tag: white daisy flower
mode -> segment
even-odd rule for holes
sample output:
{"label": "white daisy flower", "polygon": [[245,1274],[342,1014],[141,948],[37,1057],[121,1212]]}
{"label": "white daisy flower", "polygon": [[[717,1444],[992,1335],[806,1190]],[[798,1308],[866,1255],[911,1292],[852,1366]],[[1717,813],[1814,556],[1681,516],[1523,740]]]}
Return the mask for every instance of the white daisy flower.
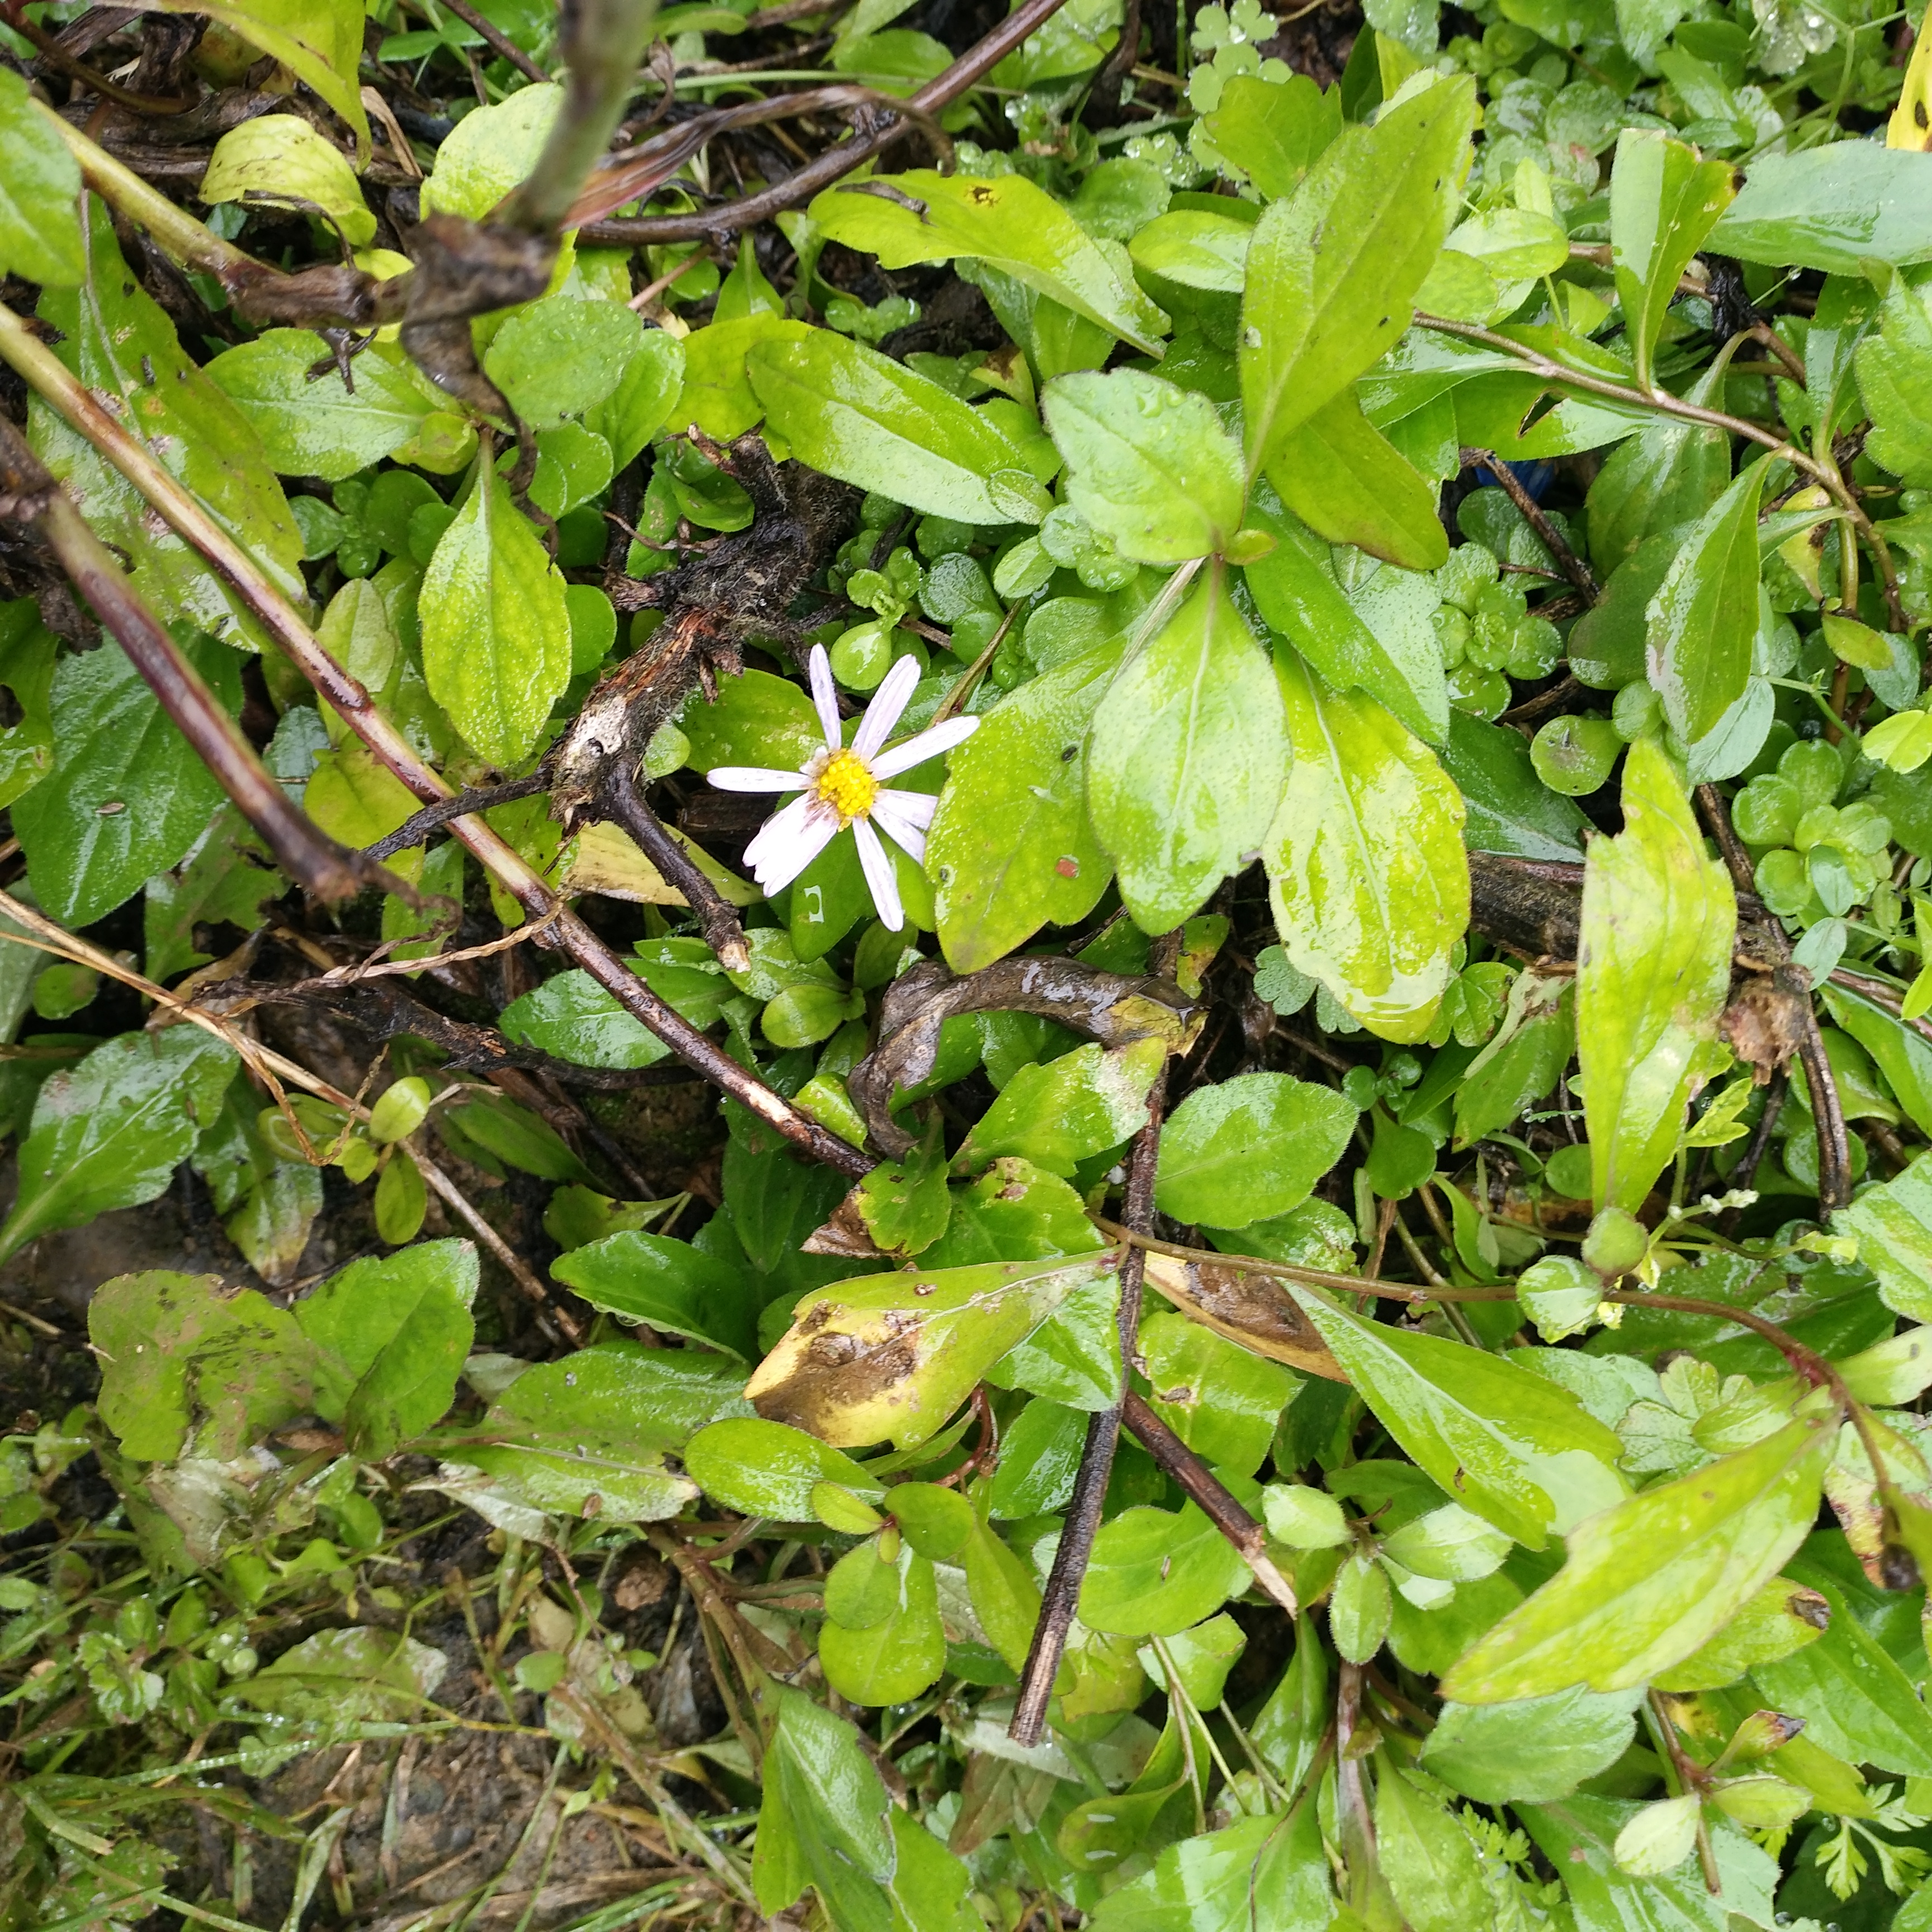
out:
{"label": "white daisy flower", "polygon": [[854,834],[866,884],[880,917],[889,929],[900,930],[905,922],[893,866],[878,835],[882,831],[918,862],[923,863],[926,832],[938,802],[934,795],[889,788],[882,782],[960,744],[977,728],[977,717],[955,716],[886,750],[884,742],[904,710],[920,676],[917,661],[909,655],[896,661],[872,698],[850,746],[844,746],[833,681],[825,648],[814,644],[809,657],[810,686],[824,734],[824,745],[797,771],[720,766],[708,774],[713,787],[738,792],[801,793],[768,819],[746,850],[745,858],[758,885],[769,896],[797,878],[838,833],[849,828]]}

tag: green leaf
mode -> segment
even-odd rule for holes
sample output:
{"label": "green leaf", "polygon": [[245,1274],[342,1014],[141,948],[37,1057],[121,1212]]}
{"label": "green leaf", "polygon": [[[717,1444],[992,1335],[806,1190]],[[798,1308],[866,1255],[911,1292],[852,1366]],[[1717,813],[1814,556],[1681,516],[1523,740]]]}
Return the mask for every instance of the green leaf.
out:
{"label": "green leaf", "polygon": [[1046,502],[1023,452],[984,411],[975,409],[926,377],[866,346],[828,331],[816,330],[802,340],[766,343],[753,348],[746,358],[748,376],[772,429],[790,443],[794,455],[824,472],[932,514],[972,524],[1037,522]]}
{"label": "green leaf", "polygon": [[1855,354],[1858,392],[1872,422],[1864,447],[1872,459],[1912,487],[1932,487],[1932,310],[1928,310],[1926,291],[1900,278],[1894,282],[1883,304],[1879,330],[1859,342]]}
{"label": "green leaf", "polygon": [[1162,1130],[1156,1181],[1156,1202],[1161,1211],[1179,1222],[1234,1229],[1286,1214],[1303,1202],[1346,1150],[1359,1116],[1356,1108],[1334,1090],[1281,1073],[1256,1072],[1195,1089],[1172,1114]]}
{"label": "green leaf", "polygon": [[[1932,1132],[1932,1044],[1916,1028],[1846,989],[1829,985],[1820,989],[1832,1018],[1869,1053],[1904,1113],[1922,1132]],[[1826,1034],[1828,1051],[1834,1035]],[[1855,1118],[1851,1105],[1843,1110]]]}
{"label": "green leaf", "polygon": [[[1599,574],[1607,577],[1648,537],[1699,520],[1720,499],[1730,482],[1730,442],[1726,433],[1713,425],[1660,416],[1640,434],[1618,444],[1588,488],[1587,502],[1589,550]],[[1694,393],[1692,400],[1708,404],[1713,400]]]}
{"label": "green leaf", "polygon": [[1426,582],[1402,572],[1375,571],[1359,584],[1354,599],[1344,593],[1335,574],[1330,548],[1297,516],[1282,508],[1271,489],[1258,484],[1250,508],[1250,521],[1276,538],[1274,550],[1244,568],[1245,581],[1268,625],[1294,646],[1336,691],[1360,689],[1388,709],[1405,727],[1432,744],[1442,745],[1451,726],[1440,646],[1429,620],[1436,602]]}
{"label": "green leaf", "polygon": [[433,170],[420,190],[422,214],[445,212],[479,223],[532,172],[564,100],[564,88],[556,84],[539,84],[523,88],[500,103],[482,106],[464,117],[439,146]]}
{"label": "green leaf", "polygon": [[757,1306],[742,1274],[685,1242],[636,1231],[620,1231],[562,1256],[552,1265],[551,1274],[600,1310],[726,1351],[747,1361],[756,1359]]}
{"label": "green leaf", "polygon": [[1922,1154],[1888,1181],[1867,1189],[1832,1219],[1834,1229],[1858,1238],[1860,1258],[1877,1278],[1880,1294],[1887,1306],[1916,1320],[1932,1319],[1932,1156]]}
{"label": "green leaf", "polygon": [[33,101],[26,82],[9,68],[0,72],[0,149],[7,155],[7,172],[0,184],[0,270],[46,286],[74,286],[85,278],[87,261],[76,212],[82,185],[80,166],[65,142]]}
{"label": "green leaf", "polygon": [[1652,386],[1653,358],[1667,310],[1676,296],[1680,277],[1736,192],[1737,172],[1727,161],[1700,160],[1695,148],[1658,130],[1626,128],[1618,138],[1610,188],[1610,225],[1615,279],[1639,387]]}
{"label": "green leaf", "polygon": [[991,1366],[1030,1334],[1076,1290],[1112,1274],[1111,1256],[1105,1252],[1090,1258],[1012,1263],[860,1277],[809,1293],[797,1304],[794,1324],[754,1371],[745,1393],[767,1419],[785,1420],[841,1448],[890,1440],[902,1450],[924,1442],[943,1426]]}
{"label": "green leaf", "polygon": [[423,664],[430,693],[472,747],[500,764],[513,762],[528,752],[571,676],[569,621],[564,580],[528,520],[516,510],[490,465],[479,462],[474,469],[470,497],[436,544],[419,593]]}
{"label": "green leaf", "polygon": [[1444,1676],[1442,1694],[1459,1702],[1487,1704],[1543,1696],[1580,1684],[1603,1692],[1637,1686],[1701,1648],[1777,1574],[1810,1528],[1836,1432],[1816,1419],[1798,1419],[1746,1448],[1588,1518],[1568,1534],[1566,1565]]}
{"label": "green leaf", "polygon": [[1130,1508],[1105,1522],[1098,1532],[1078,1600],[1078,1616],[1090,1629],[1132,1636],[1172,1636],[1192,1627],[1248,1587],[1251,1576],[1245,1561],[1196,1504],[1190,1502],[1178,1514],[1143,1506]]}
{"label": "green leaf", "polygon": [[520,416],[537,428],[550,428],[592,408],[610,397],[642,346],[644,332],[640,317],[623,302],[579,299],[560,294],[545,298],[514,311],[495,334],[484,357],[484,370]]}
{"label": "green leaf", "polygon": [[89,1336],[104,1364],[100,1414],[119,1438],[124,1454],[139,1461],[170,1461],[185,1452],[226,1460],[310,1404],[312,1358],[290,1314],[254,1291],[226,1292],[216,1276],[155,1271],[116,1277],[97,1290],[88,1311]]}
{"label": "green leaf", "polygon": [[1648,607],[1646,644],[1651,676],[1672,726],[1689,742],[1704,737],[1745,692],[1758,626],[1758,592],[1760,571],[1757,523],[1760,494],[1766,466],[1760,461],[1748,466],[1696,524],[1677,538],[1675,554]]}
{"label": "green leaf", "polygon": [[962,258],[985,262],[1150,356],[1159,356],[1168,320],[1060,204],[1028,177],[1016,173],[986,179],[916,170],[828,190],[810,204],[808,216],[823,237],[877,256],[886,269]]}
{"label": "green leaf", "polygon": [[1184,1838],[1160,1850],[1153,1868],[1104,1896],[1090,1919],[1094,1932],[1288,1932],[1288,1928],[1328,1924],[1334,1910],[1332,1881],[1322,1843],[1317,1805],[1305,1800],[1287,1820],[1268,1813],[1242,1818],[1221,1829]]}
{"label": "green leaf", "polygon": [[1932,1777],[1932,1719],[1904,1670],[1865,1629],[1832,1578],[1820,1566],[1799,1562],[1790,1567],[1792,1578],[1822,1594],[1830,1606],[1830,1622],[1822,1634],[1788,1656],[1755,1666],[1751,1678],[1756,1689],[1773,1708],[1804,1720],[1810,1740],[1846,1761],[1911,1778]]}
{"label": "green leaf", "polygon": [[1439,488],[1424,477],[1365,416],[1352,388],[1343,390],[1304,420],[1277,434],[1266,457],[1267,473],[1288,508],[1331,544],[1349,544],[1406,569],[1421,572],[1438,568],[1448,558],[1448,537],[1436,512]]}
{"label": "green leaf", "polygon": [[448,1660],[442,1652],[402,1634],[365,1628],[324,1630],[292,1646],[236,1690],[244,1703],[290,1720],[333,1727],[370,1720],[416,1724],[430,1714],[424,1707],[444,1675]]}
{"label": "green leaf", "polygon": [[318,1374],[317,1413],[342,1423],[352,1453],[379,1461],[441,1419],[453,1402],[456,1382],[475,1338],[470,1311],[478,1282],[476,1247],[466,1240],[446,1240],[421,1244],[384,1259],[355,1261],[296,1306],[296,1321],[307,1336],[346,1367],[353,1384],[332,1396]]}
{"label": "green leaf", "polygon": [[1923,154],[1882,147],[1868,141],[1846,140],[1787,154],[1766,154],[1753,160],[1745,184],[1707,238],[1711,249],[1748,262],[1861,275],[1868,260],[1903,267],[1932,260],[1932,196],[1927,193],[1927,176],[1932,168]]}
{"label": "green leaf", "polygon": [[1338,696],[1320,684],[1292,655],[1276,658],[1293,756],[1286,790],[1262,848],[1278,932],[1291,964],[1323,983],[1346,1011],[1380,1037],[1406,1042],[1429,1033],[1450,978],[1450,957],[1468,923],[1468,873],[1462,844],[1462,801],[1434,757],[1376,701],[1357,692]]}
{"label": "green leaf", "polygon": [[946,1160],[935,1125],[925,1143],[912,1149],[902,1160],[882,1162],[862,1178],[854,1191],[859,1213],[875,1244],[884,1252],[913,1256],[930,1248],[945,1233],[952,1210],[946,1179]]}
{"label": "green leaf", "polygon": [[1146,1124],[1146,1096],[1165,1057],[1165,1045],[1150,1039],[1112,1050],[1090,1042],[1044,1064],[1036,1063],[1022,1068],[968,1134],[951,1163],[955,1174],[970,1174],[1003,1155],[1018,1155],[1054,1174],[1070,1177],[1081,1162],[1122,1143]]}
{"label": "green leaf", "polygon": [[367,161],[370,131],[360,95],[359,69],[362,55],[364,14],[358,0],[161,0],[157,10],[202,15],[275,58],[335,111],[356,135],[358,159]]}
{"label": "green leaf", "polygon": [[1152,1406],[1186,1444],[1210,1464],[1252,1475],[1268,1454],[1281,1414],[1300,1384],[1292,1372],[1228,1341],[1182,1315],[1162,1313],[1144,1318],[1138,1341]]}
{"label": "green leaf", "polygon": [[1707,1888],[1696,1862],[1687,1860],[1678,1869],[1646,1879],[1630,1876],[1616,1865],[1612,1847],[1640,1806],[1616,1800],[1580,1796],[1554,1804],[1525,1808],[1516,1814],[1552,1868],[1562,1874],[1581,1932],[1728,1932],[1739,1923],[1761,1927],[1774,1924],[1772,1894],[1779,1876],[1777,1864],[1727,1821],[1713,1816],[1708,1821],[1723,1892],[1714,1897]]}
{"label": "green leaf", "polygon": [[1067,464],[1066,499],[1123,557],[1154,564],[1177,563],[1223,550],[1240,526],[1244,494],[1240,452],[1208,398],[1138,370],[1062,375],[1048,385],[1042,399],[1047,424]]}
{"label": "green leaf", "polygon": [[669,1050],[609,993],[580,969],[554,976],[503,1009],[500,1020],[505,1036],[514,1043],[536,1048],[580,1066],[627,1070],[652,1065],[668,1056]]}
{"label": "green leaf", "polygon": [[1179,284],[1181,288],[1238,295],[1245,286],[1247,259],[1255,234],[1252,222],[1194,208],[1166,212],[1137,230],[1129,242],[1129,253],[1136,268],[1154,279]]}
{"label": "green leaf", "polygon": [[842,1695],[860,1705],[874,1706],[909,1702],[935,1682],[946,1666],[946,1638],[940,1618],[934,1568],[932,1560],[904,1544],[890,1565],[881,1562],[874,1539],[850,1552],[839,1565],[860,1562],[890,1573],[890,1597],[883,1614],[861,1629],[847,1629],[831,1615],[830,1579],[827,1586],[828,1618],[819,1635],[819,1657],[828,1684]]}
{"label": "green leaf", "polygon": [[812,1492],[820,1484],[833,1483],[875,1502],[885,1493],[882,1485],[851,1458],[812,1436],[781,1424],[754,1418],[736,1418],[710,1424],[692,1438],[683,1454],[686,1468],[706,1494],[720,1504],[745,1515],[780,1521],[810,1521],[813,1516]]}
{"label": "green leaf", "polygon": [[[147,880],[182,860],[223,806],[224,794],[118,646],[110,644],[59,662],[54,674],[51,710],[57,757],[52,770],[14,805],[14,825],[28,857],[29,880],[39,904],[52,916],[75,927],[88,925],[125,901]],[[188,639],[187,655],[231,713],[241,707],[241,661],[232,650],[202,635]]]}
{"label": "green leaf", "polygon": [[1231,596],[1222,566],[1215,562],[1168,621],[1123,668],[1097,710],[1088,757],[1088,806],[1096,834],[1114,857],[1122,898],[1143,931],[1164,933],[1198,910],[1215,886],[1262,842],[1281,796],[1286,761],[1280,698],[1267,658]]}
{"label": "green leaf", "polygon": [[76,1065],[55,1072],[42,1085],[34,1103],[31,1128],[20,1149],[19,1188],[13,1208],[0,1232],[0,1259],[42,1233],[83,1224],[98,1214],[154,1199],[166,1189],[177,1166],[191,1154],[200,1132],[214,1120],[238,1060],[233,1050],[199,1028],[183,1024],[154,1033],[125,1033],[95,1048]]}
{"label": "green leaf", "polygon": [[752,1881],[760,1910],[774,1916],[796,1902],[808,1885],[817,1885],[829,1916],[853,1932],[891,1932],[892,1918],[884,1890],[898,1864],[886,1790],[852,1725],[790,1687],[775,1684],[766,1694],[776,1710],[764,1766],[764,1792],[752,1863]]}
{"label": "green leaf", "polygon": [[[437,1486],[485,1514],[506,1502],[517,1508],[626,1522],[674,1516],[696,1496],[697,1484],[666,1460],[666,1451],[684,1451],[688,1438],[716,1417],[742,1412],[739,1366],[693,1351],[650,1348],[620,1339],[603,1342],[523,1371],[498,1399],[473,1438],[453,1452],[458,1461],[445,1465]],[[464,1466],[481,1474],[465,1478]]]}
{"label": "green leaf", "polygon": [[1488,1921],[1493,1910],[1478,1849],[1455,1814],[1444,1810],[1414,1775],[1390,1766],[1377,1780],[1375,1814],[1378,1863],[1412,1932],[1460,1932]]}
{"label": "green leaf", "polygon": [[1449,232],[1473,118],[1474,88],[1460,78],[1435,82],[1385,112],[1373,128],[1352,126],[1324,150],[1292,196],[1270,206],[1254,232],[1239,353],[1250,475],[1264,466],[1280,438],[1314,415],[1380,359],[1409,326],[1412,301]]}
{"label": "green leaf", "polygon": [[1438,1337],[1401,1330],[1354,1316],[1316,1291],[1294,1286],[1292,1290],[1359,1394],[1406,1452],[1454,1500],[1529,1549],[1541,1549],[1552,1529],[1563,1534],[1583,1519],[1618,1502],[1627,1490],[1614,1466],[1622,1450],[1619,1440],[1566,1390],[1511,1364]]}
{"label": "green leaf", "polygon": [[585,425],[611,446],[614,471],[628,467],[669,419],[683,384],[687,353],[682,340],[661,328],[646,331],[623,368],[614,389],[585,414]]}
{"label": "green leaf", "polygon": [[1452,1789],[1481,1803],[1540,1802],[1568,1797],[1583,1782],[1610,1769],[1630,1745],[1643,1690],[1634,1688],[1600,1694],[1576,1688],[1534,1699],[1492,1705],[1446,1704],[1420,1752],[1419,1762]]}
{"label": "green leaf", "polygon": [[1734,892],[1722,862],[1708,856],[1689,806],[1661,747],[1646,740],[1632,746],[1624,768],[1624,832],[1592,840],[1586,862],[1578,959],[1576,1022],[1595,1203],[1635,1212],[1673,1154],[1694,1085],[1707,1070],[1707,1057],[1728,996],[1736,916]]}
{"label": "green leaf", "polygon": [[1112,874],[1110,862],[1088,825],[1085,801],[1087,743],[1094,716],[1125,652],[1124,637],[1095,645],[1028,681],[985,716],[978,730],[950,755],[947,781],[928,836],[926,866],[934,884],[938,934],[948,962],[958,973],[973,972],[1006,956],[1046,924],[1076,926],[1096,907]]}
{"label": "green leaf", "polygon": [[[180,346],[173,326],[122,259],[106,208],[91,196],[82,204],[90,250],[86,288],[47,290],[38,304],[38,316],[58,332],[53,352],[237,543],[298,610],[307,606],[302,536],[280,488],[248,422]],[[186,620],[243,649],[260,648],[266,634],[244,604],[192,548],[166,526],[136,489],[83,437],[35,397],[28,403],[28,439],[36,454],[74,497],[96,534],[132,560],[129,584],[166,621]]]}
{"label": "green leaf", "polygon": [[352,247],[364,247],[374,238],[377,223],[365,202],[352,170],[339,149],[306,121],[291,113],[256,116],[230,130],[217,142],[199,190],[199,200],[209,206],[231,202],[320,211]]}
{"label": "green leaf", "polygon": [[1322,152],[1342,133],[1342,119],[1339,89],[1323,89],[1305,74],[1294,74],[1283,81],[1237,73],[1226,80],[1214,110],[1202,117],[1208,134],[1220,152],[1234,159],[1263,196],[1272,200],[1292,194]]}

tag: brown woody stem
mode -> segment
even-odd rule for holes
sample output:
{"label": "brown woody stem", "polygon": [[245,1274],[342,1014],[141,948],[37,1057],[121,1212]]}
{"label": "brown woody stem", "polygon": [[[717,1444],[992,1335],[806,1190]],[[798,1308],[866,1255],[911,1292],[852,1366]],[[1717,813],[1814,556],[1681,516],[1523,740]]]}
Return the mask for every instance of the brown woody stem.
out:
{"label": "brown woody stem", "polygon": [[33,454],[18,429],[0,416],[0,512],[27,525],[44,539],[78,590],[118,644],[184,737],[270,848],[283,870],[306,890],[326,899],[340,900],[374,885],[400,892],[405,889],[377,866],[328,837],[290,800],[262,764],[257,753],[152,611],[129,584],[120,565],[86,523],[76,506]]}

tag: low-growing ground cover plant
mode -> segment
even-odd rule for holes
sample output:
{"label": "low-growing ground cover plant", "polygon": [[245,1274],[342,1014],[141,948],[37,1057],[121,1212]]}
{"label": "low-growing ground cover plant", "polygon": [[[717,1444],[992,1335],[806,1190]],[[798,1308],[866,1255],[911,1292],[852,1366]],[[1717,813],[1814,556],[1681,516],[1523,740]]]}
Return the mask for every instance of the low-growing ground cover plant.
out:
{"label": "low-growing ground cover plant", "polygon": [[0,32],[0,1116],[11,1177],[0,1272],[0,1927],[611,1931],[662,1923],[881,1932],[1461,1932],[1930,1927],[1932,1336],[1932,43],[1868,0],[1321,0],[1293,14],[1116,0],[166,0],[158,12],[14,0]]}

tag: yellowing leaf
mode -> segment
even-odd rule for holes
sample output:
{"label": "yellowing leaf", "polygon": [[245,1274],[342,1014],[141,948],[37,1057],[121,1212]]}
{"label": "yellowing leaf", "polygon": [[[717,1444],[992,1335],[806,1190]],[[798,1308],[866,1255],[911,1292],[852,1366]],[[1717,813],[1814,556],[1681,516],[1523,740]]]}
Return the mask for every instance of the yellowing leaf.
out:
{"label": "yellowing leaf", "polygon": [[1450,976],[1450,956],[1468,926],[1470,887],[1461,834],[1465,812],[1461,796],[1432,753],[1373,700],[1360,692],[1334,694],[1290,654],[1277,654],[1293,757],[1286,790],[1262,848],[1278,931],[1291,964],[1323,982],[1340,1004],[1372,1032],[1394,1042],[1416,1041],[1429,1033]]}
{"label": "yellowing leaf", "polygon": [[1596,838],[1588,849],[1578,961],[1577,1024],[1595,1202],[1636,1211],[1674,1152],[1687,1105],[1705,1072],[1728,991],[1736,918],[1735,895],[1722,862],[1708,856],[1688,802],[1660,746],[1642,740],[1630,748],[1622,783],[1625,830],[1616,838]]}

